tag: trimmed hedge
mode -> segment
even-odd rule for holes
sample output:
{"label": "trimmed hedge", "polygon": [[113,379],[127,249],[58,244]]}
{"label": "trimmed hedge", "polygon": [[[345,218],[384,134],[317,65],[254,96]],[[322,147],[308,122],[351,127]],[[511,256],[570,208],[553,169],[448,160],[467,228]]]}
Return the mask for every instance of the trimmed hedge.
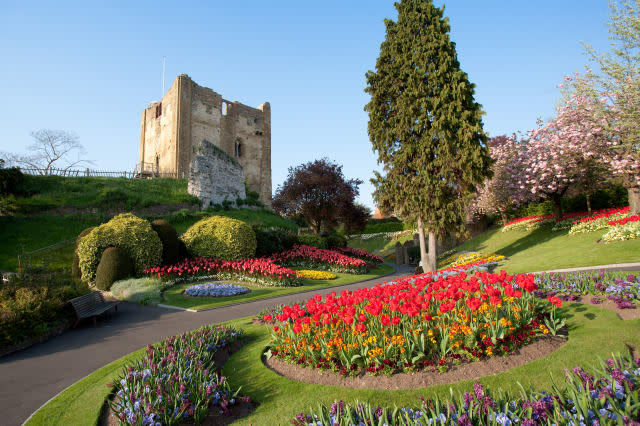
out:
{"label": "trimmed hedge", "polygon": [[190,255],[196,257],[205,257],[228,260],[253,257],[256,251],[257,243],[255,232],[248,224],[239,220],[221,216],[214,216],[200,220],[197,222],[186,231],[181,238],[184,242]]}
{"label": "trimmed hedge", "polygon": [[258,227],[253,227],[256,236],[257,244],[255,256],[258,257],[267,257],[273,254],[282,252],[291,249],[297,241],[297,237],[287,230],[273,229],[266,230]]}
{"label": "trimmed hedge", "polygon": [[133,273],[133,264],[131,260],[124,250],[117,247],[109,247],[103,251],[103,252],[96,271],[95,284],[98,289],[105,291],[109,291],[113,283],[119,280],[130,277]]}
{"label": "trimmed hedge", "polygon": [[79,264],[82,274],[82,281],[89,282],[95,279],[96,270],[103,252],[108,247],[119,247],[133,260],[135,273],[140,274],[147,268],[159,265],[162,258],[162,242],[148,221],[139,218],[130,213],[114,216],[110,221],[95,228],[82,239],[78,247]]}
{"label": "trimmed hedge", "polygon": [[77,236],[74,251],[74,257],[71,270],[72,277],[77,279],[81,279],[82,274],[79,266],[78,247],[82,238],[92,231],[96,227],[90,227],[85,229]]}
{"label": "trimmed hedge", "polygon": [[328,247],[329,248],[342,247],[346,247],[347,245],[347,241],[345,237],[341,235],[336,234],[332,234],[324,238]]}
{"label": "trimmed hedge", "polygon": [[176,263],[181,260],[180,255],[180,241],[177,233],[174,227],[167,221],[162,219],[158,219],[151,222],[151,226],[158,235],[162,243],[163,250],[162,253],[162,265],[170,265]]}
{"label": "trimmed hedge", "polygon": [[326,239],[319,235],[313,234],[302,234],[297,236],[298,242],[299,244],[324,249],[328,249],[328,245]]}

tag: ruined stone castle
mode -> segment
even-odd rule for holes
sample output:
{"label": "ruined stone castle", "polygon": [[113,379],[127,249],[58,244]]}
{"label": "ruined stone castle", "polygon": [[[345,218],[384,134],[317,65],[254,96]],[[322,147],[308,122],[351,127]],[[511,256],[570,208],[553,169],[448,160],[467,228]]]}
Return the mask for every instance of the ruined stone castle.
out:
{"label": "ruined stone castle", "polygon": [[241,180],[246,179],[249,188],[259,194],[259,200],[267,206],[271,207],[271,110],[268,102],[263,103],[256,109],[237,102],[229,102],[213,90],[197,85],[186,73],[178,76],[160,102],[154,102],[142,111],[140,144],[139,167],[140,172],[189,178],[189,192],[199,197],[203,202],[203,207],[225,200],[233,200],[244,197],[244,185]]}

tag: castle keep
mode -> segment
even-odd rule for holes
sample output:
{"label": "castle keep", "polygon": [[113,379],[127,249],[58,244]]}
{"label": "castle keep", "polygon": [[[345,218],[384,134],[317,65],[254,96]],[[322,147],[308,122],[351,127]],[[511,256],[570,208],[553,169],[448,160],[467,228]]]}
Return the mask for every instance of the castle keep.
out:
{"label": "castle keep", "polygon": [[[191,178],[193,173],[192,163],[198,157],[212,150],[203,150],[201,146],[204,140],[220,149],[241,166],[246,180],[250,188],[259,194],[259,198],[267,207],[271,207],[271,110],[268,102],[263,103],[256,109],[237,102],[229,102],[213,90],[197,85],[186,73],[178,76],[160,102],[153,102],[142,112],[141,123],[139,166],[141,173],[173,174],[180,178]],[[212,180],[225,182],[225,175],[215,176],[215,169]]]}

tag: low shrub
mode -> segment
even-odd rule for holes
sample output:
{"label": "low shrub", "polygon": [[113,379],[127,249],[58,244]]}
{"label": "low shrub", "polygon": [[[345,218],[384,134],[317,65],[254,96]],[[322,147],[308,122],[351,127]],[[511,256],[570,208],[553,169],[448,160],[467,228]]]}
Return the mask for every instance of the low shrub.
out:
{"label": "low shrub", "polygon": [[136,278],[117,281],[112,285],[110,290],[113,296],[120,300],[134,303],[147,304],[156,304],[161,302],[162,298],[161,293],[164,288],[164,282],[160,279],[148,277]]}
{"label": "low shrub", "polygon": [[162,265],[169,265],[177,262],[181,260],[180,255],[180,241],[177,233],[174,227],[167,221],[163,219],[158,219],[151,222],[151,227],[158,235],[162,243]]}
{"label": "low shrub", "polygon": [[13,167],[15,168],[0,168],[0,195],[22,195],[24,191],[24,176],[19,168]]}
{"label": "low shrub", "polygon": [[109,247],[104,250],[97,268],[94,283],[97,288],[108,292],[114,282],[129,277],[133,275],[133,263],[127,254],[121,249],[117,247]]}
{"label": "low shrub", "polygon": [[79,264],[79,258],[77,253],[79,244],[82,238],[90,233],[95,227],[90,227],[83,230],[76,238],[75,246],[74,251],[74,257],[71,270],[72,277],[77,279],[81,279],[82,273]]}
{"label": "low shrub", "polygon": [[255,234],[252,228],[242,221],[222,216],[211,216],[197,222],[186,231],[181,238],[184,242],[190,255],[194,257],[206,257],[218,259],[230,260],[253,257],[255,254],[257,243]]}
{"label": "low shrub", "polygon": [[[183,424],[186,420],[201,424],[213,406],[228,414],[228,407],[236,402],[239,390],[232,391],[228,382],[216,372],[221,366],[215,364],[215,357],[217,352],[243,337],[242,332],[225,326],[206,326],[177,336],[171,337],[153,346],[148,346],[144,358],[125,367],[121,376],[114,380],[114,399],[109,401],[109,405],[121,424],[132,425],[160,424],[167,425]],[[250,398],[241,398],[248,403]]]}
{"label": "low shrub", "polygon": [[257,243],[255,255],[257,257],[267,257],[273,254],[288,250],[293,247],[297,240],[295,235],[288,230],[282,229],[264,229],[257,227],[253,227]]}
{"label": "low shrub", "polygon": [[323,249],[329,249],[326,238],[319,235],[313,234],[301,234],[297,236],[298,244]]}
{"label": "low shrub", "polygon": [[342,248],[347,246],[347,241],[345,237],[341,235],[335,234],[331,234],[326,237],[325,236],[326,242],[326,244],[329,249]]}
{"label": "low shrub", "polygon": [[25,283],[19,281],[6,284],[0,284],[0,350],[45,333],[52,327],[56,326],[63,322],[74,318],[74,311],[67,301],[73,298],[89,292],[87,286],[69,279],[53,276],[53,278],[38,279],[39,284]]}
{"label": "low shrub", "polygon": [[141,273],[147,268],[160,264],[162,257],[162,243],[158,235],[152,228],[148,221],[139,218],[130,213],[126,213],[115,216],[108,222],[98,226],[81,239],[78,248],[79,265],[82,273],[82,280],[86,282],[94,281],[95,273],[103,251],[108,247],[117,247],[123,250],[132,260],[134,264],[135,273]]}
{"label": "low shrub", "polygon": [[372,224],[367,224],[363,232],[362,233],[368,234],[372,233],[391,232],[396,232],[404,230],[404,226],[402,222],[388,222],[384,223]]}
{"label": "low shrub", "polygon": [[565,372],[564,383],[554,384],[549,391],[523,390],[517,395],[499,391],[494,396],[478,382],[474,384],[472,393],[466,392],[455,398],[452,393],[450,398],[423,399],[416,407],[376,407],[367,403],[336,401],[329,407],[321,404],[317,410],[296,415],[290,422],[296,426],[325,426],[370,425],[408,426],[429,425],[492,425],[585,424],[593,425],[618,424],[636,424],[640,417],[640,406],[637,402],[640,385],[640,360],[628,356],[622,357],[618,355],[601,363],[593,375],[578,366]]}

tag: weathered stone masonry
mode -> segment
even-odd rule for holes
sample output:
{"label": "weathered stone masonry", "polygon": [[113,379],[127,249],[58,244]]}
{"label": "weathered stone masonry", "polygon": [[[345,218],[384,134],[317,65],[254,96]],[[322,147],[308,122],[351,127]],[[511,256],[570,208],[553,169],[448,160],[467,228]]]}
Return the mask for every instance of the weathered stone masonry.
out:
{"label": "weathered stone masonry", "polygon": [[259,198],[266,206],[271,207],[271,112],[269,103],[265,102],[256,109],[237,102],[228,102],[219,94],[208,88],[200,86],[190,79],[188,75],[184,74],[177,77],[161,101],[152,103],[142,112],[139,162],[154,165],[156,171],[163,173],[177,173],[177,177],[188,177],[192,161],[197,154],[195,149],[204,141],[210,142],[225,152],[241,165],[249,187],[259,193]]}

